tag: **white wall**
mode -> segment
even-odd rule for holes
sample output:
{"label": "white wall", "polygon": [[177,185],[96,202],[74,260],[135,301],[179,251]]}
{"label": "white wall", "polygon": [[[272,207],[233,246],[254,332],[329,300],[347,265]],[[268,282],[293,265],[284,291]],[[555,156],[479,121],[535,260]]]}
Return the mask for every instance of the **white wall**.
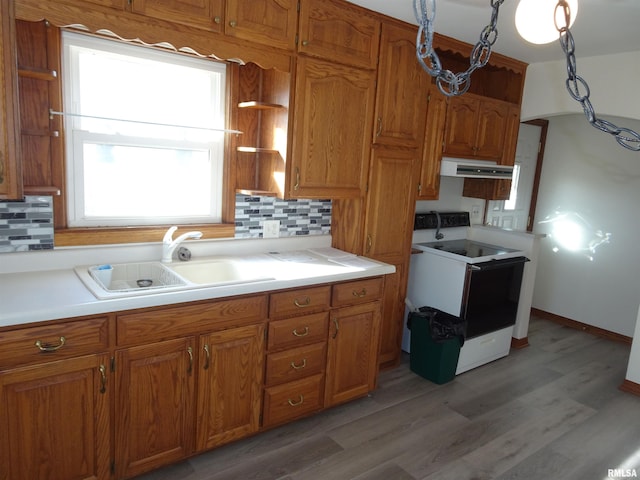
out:
{"label": "white wall", "polygon": [[[640,251],[638,237],[640,230],[638,221],[640,202],[640,153],[627,150],[618,145],[610,135],[598,131],[588,124],[582,115],[567,115],[550,118],[546,148],[535,219],[534,232],[549,235],[542,244],[533,302],[533,307],[628,336],[633,336],[640,295]],[[561,232],[559,228],[569,220],[585,229],[586,238],[581,250],[571,251],[562,246],[571,235]],[[584,247],[588,241],[597,242],[604,238],[610,233],[609,241],[597,247],[593,253]],[[623,122],[632,129],[640,130],[640,121],[610,117],[614,122]]]}
{"label": "white wall", "polygon": [[[533,301],[533,307],[628,336],[634,335],[640,297],[640,250],[638,246],[638,208],[640,204],[640,152],[631,152],[618,145],[612,136],[597,130],[588,124],[580,105],[571,98],[565,88],[566,62],[548,62],[528,66],[521,116],[522,120],[547,117],[550,121],[533,232],[550,235],[542,242]],[[577,71],[589,84],[591,91],[590,99],[599,117],[612,121],[619,126],[640,130],[640,96],[634,94],[640,74],[640,51],[613,55],[577,59]],[[609,242],[599,246],[592,255],[587,251],[571,253],[561,248],[554,252],[560,237],[554,230],[554,222],[540,223],[558,216],[558,211],[568,214],[570,218],[584,224],[589,231],[589,240],[599,242],[597,231],[610,234]],[[578,44],[575,52],[580,53]]]}
{"label": "white wall", "polygon": [[[578,58],[576,62],[578,75],[584,78],[590,87],[590,100],[598,114],[640,119],[640,97],[635,93],[640,75],[640,51],[612,55]],[[569,113],[581,113],[582,109],[579,103],[572,99],[568,93],[565,85],[567,76],[566,61],[531,64],[527,70],[521,113],[522,121]],[[580,53],[578,44],[575,52]]]}

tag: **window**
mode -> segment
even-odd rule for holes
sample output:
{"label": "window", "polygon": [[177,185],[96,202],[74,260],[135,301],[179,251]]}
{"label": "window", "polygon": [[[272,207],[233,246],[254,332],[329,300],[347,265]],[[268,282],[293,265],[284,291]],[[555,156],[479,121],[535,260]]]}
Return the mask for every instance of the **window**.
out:
{"label": "window", "polygon": [[119,226],[195,223],[220,223],[222,204],[226,66],[222,63],[74,33],[63,32],[64,100],[67,161],[68,223],[72,227]]}

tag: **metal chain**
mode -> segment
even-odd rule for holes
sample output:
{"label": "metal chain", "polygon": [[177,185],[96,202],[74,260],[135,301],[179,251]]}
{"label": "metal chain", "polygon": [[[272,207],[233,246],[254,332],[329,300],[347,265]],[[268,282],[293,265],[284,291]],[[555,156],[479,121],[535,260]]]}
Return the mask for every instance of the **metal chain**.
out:
{"label": "metal chain", "polygon": [[[556,28],[560,35],[559,40],[566,57],[568,77],[566,81],[566,87],[571,97],[581,104],[588,121],[594,127],[604,132],[615,136],[617,142],[624,147],[633,151],[640,151],[640,134],[630,129],[619,127],[612,123],[597,117],[593,107],[589,99],[590,95],[590,90],[586,81],[577,74],[577,70],[575,54],[575,43],[572,35],[569,29],[570,17],[570,9],[568,3],[564,0],[559,0],[556,6]],[[558,9],[562,9],[564,25],[558,25]],[[585,94],[580,94],[582,89]]]}
{"label": "metal chain", "polygon": [[436,10],[436,0],[414,0],[414,11],[419,27],[416,42],[417,59],[427,73],[436,79],[437,86],[441,93],[449,97],[462,95],[468,91],[471,83],[471,74],[477,69],[483,67],[488,63],[492,48],[498,37],[497,25],[499,8],[505,0],[490,0],[492,10],[491,21],[481,32],[479,40],[472,49],[470,57],[470,66],[465,72],[457,73],[442,68],[441,62],[433,47],[434,25]]}

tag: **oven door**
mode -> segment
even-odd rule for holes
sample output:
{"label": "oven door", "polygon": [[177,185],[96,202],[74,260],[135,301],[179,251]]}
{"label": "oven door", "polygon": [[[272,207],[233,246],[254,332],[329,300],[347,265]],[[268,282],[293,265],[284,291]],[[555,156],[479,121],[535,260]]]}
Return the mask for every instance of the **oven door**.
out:
{"label": "oven door", "polygon": [[524,265],[528,260],[525,256],[499,260],[495,260],[467,265],[462,307],[461,311],[467,326],[466,337],[471,338],[498,330],[515,324],[524,269]]}

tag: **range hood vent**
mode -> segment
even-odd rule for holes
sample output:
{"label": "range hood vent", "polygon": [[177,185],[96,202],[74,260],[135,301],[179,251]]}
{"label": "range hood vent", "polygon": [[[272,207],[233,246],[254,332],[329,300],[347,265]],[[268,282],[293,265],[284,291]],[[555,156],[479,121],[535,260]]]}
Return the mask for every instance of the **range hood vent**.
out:
{"label": "range hood vent", "polygon": [[443,157],[441,163],[441,168],[440,172],[441,176],[459,177],[466,178],[512,179],[514,166],[503,165],[499,165],[495,162],[487,161],[478,161],[449,158]]}

